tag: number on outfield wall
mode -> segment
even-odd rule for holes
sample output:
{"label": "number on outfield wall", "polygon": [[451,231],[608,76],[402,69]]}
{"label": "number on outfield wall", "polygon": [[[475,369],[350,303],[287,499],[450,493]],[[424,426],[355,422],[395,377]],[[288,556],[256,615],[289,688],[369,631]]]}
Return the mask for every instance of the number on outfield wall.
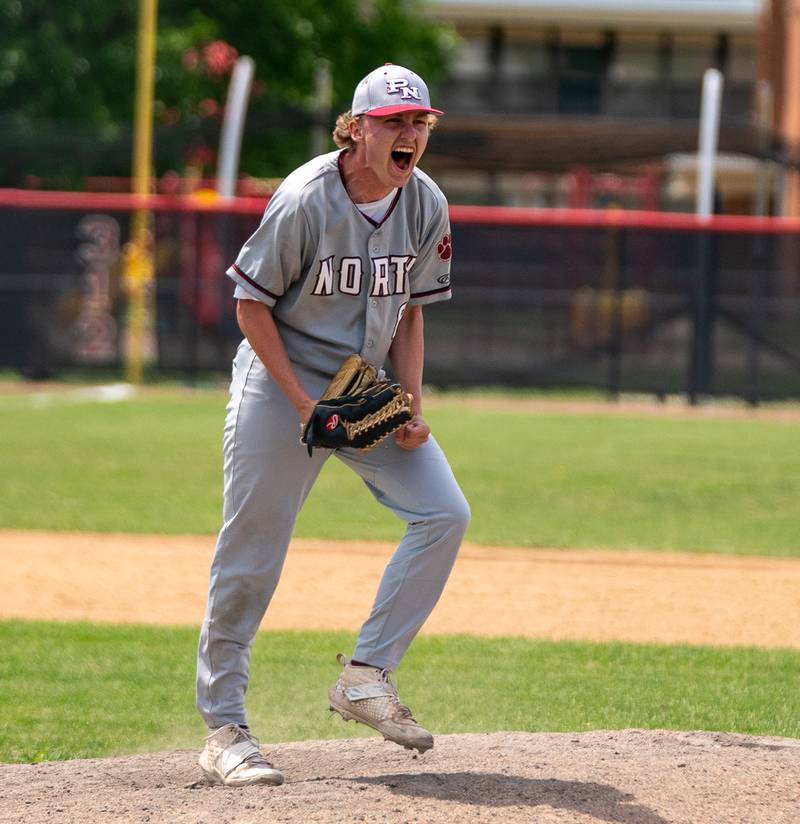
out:
{"label": "number on outfield wall", "polygon": [[120,248],[119,244],[120,228],[117,220],[107,215],[95,215],[84,216],[78,225],[77,234],[81,242],[76,251],[76,257],[83,266],[83,297],[79,314],[75,324],[72,354],[75,361],[82,364],[102,365],[114,362],[118,355],[118,335],[117,324],[111,313],[110,277],[112,269],[119,260]]}

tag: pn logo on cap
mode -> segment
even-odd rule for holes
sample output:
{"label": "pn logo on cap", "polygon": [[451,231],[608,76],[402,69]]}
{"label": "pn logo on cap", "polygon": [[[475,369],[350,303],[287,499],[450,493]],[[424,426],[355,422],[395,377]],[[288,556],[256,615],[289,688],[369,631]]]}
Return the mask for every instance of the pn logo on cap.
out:
{"label": "pn logo on cap", "polygon": [[387,94],[399,94],[402,100],[414,99],[421,102],[421,94],[418,86],[411,86],[407,79],[403,78],[386,79]]}

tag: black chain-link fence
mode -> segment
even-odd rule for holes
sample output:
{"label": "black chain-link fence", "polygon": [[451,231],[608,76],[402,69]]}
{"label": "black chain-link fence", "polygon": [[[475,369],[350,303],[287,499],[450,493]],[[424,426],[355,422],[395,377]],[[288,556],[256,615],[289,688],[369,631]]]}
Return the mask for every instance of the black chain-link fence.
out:
{"label": "black chain-link fence", "polygon": [[[536,387],[598,387],[616,393],[687,394],[692,400],[707,396],[737,396],[749,400],[800,397],[800,225],[784,221],[713,218],[704,228],[685,215],[546,213],[453,208],[453,300],[426,308],[426,382],[438,385],[506,385]],[[0,366],[17,368],[29,375],[56,375],[66,368],[120,367],[124,359],[125,300],[121,259],[128,232],[130,205],[107,197],[73,203],[66,192],[57,203],[22,206],[0,193],[0,242],[5,253],[0,264]],[[262,203],[230,213],[162,200],[154,207],[156,280],[152,345],[155,369],[192,376],[209,371],[227,372],[240,335],[234,315],[231,283],[223,273],[259,220]]]}

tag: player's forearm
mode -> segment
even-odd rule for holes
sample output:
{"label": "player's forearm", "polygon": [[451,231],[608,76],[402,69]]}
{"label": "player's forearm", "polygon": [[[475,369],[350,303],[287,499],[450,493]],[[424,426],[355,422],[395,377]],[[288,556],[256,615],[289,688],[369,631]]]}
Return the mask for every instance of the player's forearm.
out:
{"label": "player's forearm", "polygon": [[422,380],[424,357],[424,326],[421,306],[409,306],[401,321],[389,352],[389,356],[396,379],[414,398],[414,415],[422,415]]}
{"label": "player's forearm", "polygon": [[307,420],[315,403],[303,389],[292,367],[273,317],[271,309],[260,301],[250,300],[238,300],[237,305],[237,318],[240,328],[256,354],[272,377],[298,412],[302,423]]}

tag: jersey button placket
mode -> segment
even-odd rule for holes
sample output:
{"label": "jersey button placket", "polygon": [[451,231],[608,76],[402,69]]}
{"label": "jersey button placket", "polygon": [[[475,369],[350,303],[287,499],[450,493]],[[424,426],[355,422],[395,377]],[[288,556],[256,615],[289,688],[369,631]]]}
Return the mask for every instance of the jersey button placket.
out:
{"label": "jersey button placket", "polygon": [[[378,302],[375,298],[371,297],[367,300],[366,323],[364,346],[364,350],[372,350],[375,346],[375,334],[378,328],[379,322]],[[369,247],[372,256],[378,256],[382,254],[384,249],[381,239],[381,235],[380,231],[376,231],[371,237]]]}

